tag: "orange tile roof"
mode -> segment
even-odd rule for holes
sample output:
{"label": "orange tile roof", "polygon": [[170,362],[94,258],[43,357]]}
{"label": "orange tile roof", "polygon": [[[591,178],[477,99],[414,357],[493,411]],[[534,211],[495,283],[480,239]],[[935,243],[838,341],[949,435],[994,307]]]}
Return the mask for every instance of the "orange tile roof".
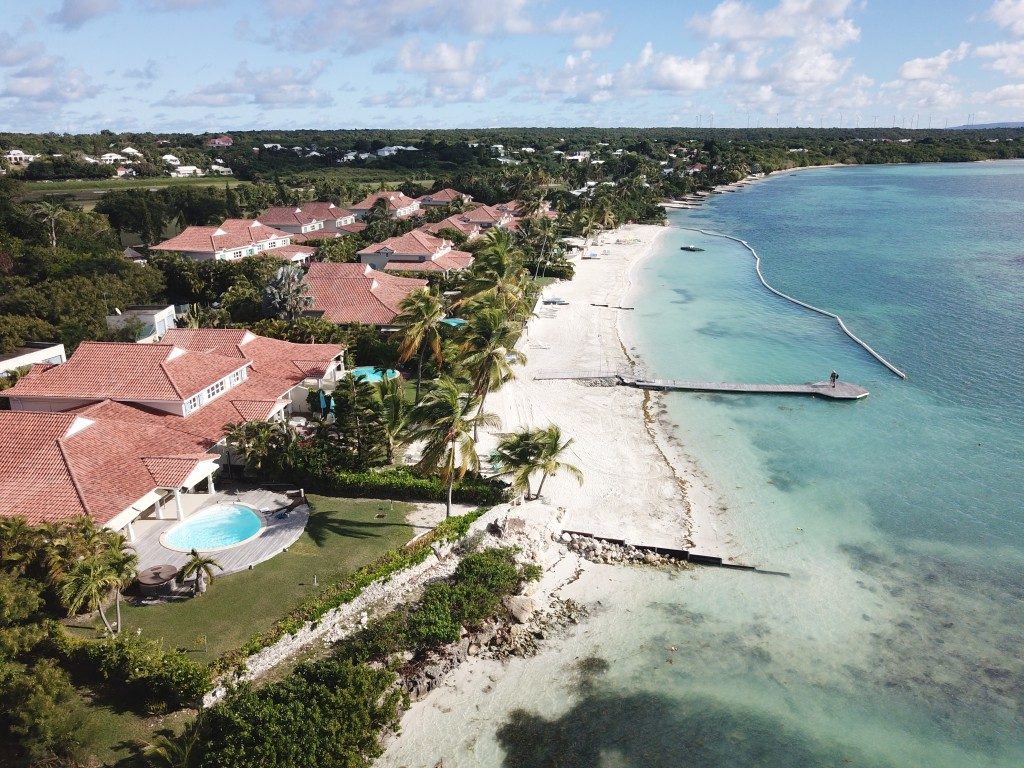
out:
{"label": "orange tile roof", "polygon": [[436,272],[466,269],[473,264],[474,257],[471,253],[457,250],[450,250],[442,254],[437,255],[423,262],[413,261],[389,260],[384,269],[388,271],[427,272]]}
{"label": "orange tile roof", "polygon": [[145,344],[110,342],[82,342],[66,363],[42,369],[34,368],[12,387],[2,391],[3,396],[81,398],[93,400],[110,399],[134,401],[181,401],[193,396],[244,365],[241,360],[214,355],[196,355],[167,343]]}
{"label": "orange tile roof", "polygon": [[379,253],[386,250],[398,255],[419,256],[431,256],[443,248],[452,246],[450,242],[421,230],[413,230],[406,233],[369,246],[357,252],[360,255],[370,255]]}
{"label": "orange tile roof", "polygon": [[24,516],[31,523],[50,522],[86,514],[102,525],[157,487],[177,487],[200,462],[214,459],[198,440],[186,434],[158,425],[60,413],[0,412],[0,516]]}
{"label": "orange tile roof", "polygon": [[456,214],[439,222],[427,224],[420,227],[423,230],[436,235],[443,229],[448,228],[454,229],[463,233],[468,237],[472,237],[480,233],[480,225],[470,221],[461,214]]}
{"label": "orange tile roof", "polygon": [[317,251],[314,247],[299,245],[286,245],[264,251],[265,255],[277,257],[285,261],[301,261],[306,260],[312,256]]}
{"label": "orange tile roof", "polygon": [[317,216],[306,206],[299,207],[291,206],[276,206],[263,211],[259,216],[259,221],[272,227],[287,226],[305,226],[320,221],[324,221],[327,217]]}
{"label": "orange tile roof", "polygon": [[400,311],[399,306],[402,300],[413,291],[427,286],[426,280],[398,277],[377,271],[366,265],[349,263],[322,263],[312,263],[306,277],[314,303],[314,309],[322,311],[327,319],[340,324],[354,323],[385,325],[391,322]]}
{"label": "orange tile roof", "polygon": [[335,220],[352,216],[354,215],[352,211],[335,205],[329,202],[319,202],[313,202],[303,203],[301,207],[304,213],[314,216],[319,219],[326,220]]}
{"label": "orange tile roof", "polygon": [[471,201],[473,197],[452,188],[445,188],[435,192],[426,194],[416,199],[422,204],[447,205],[459,199]]}
{"label": "orange tile roof", "polygon": [[242,248],[282,238],[290,238],[291,234],[265,225],[257,220],[227,219],[218,227],[203,227],[189,226],[178,235],[155,245],[151,246],[150,250],[211,253]]}
{"label": "orange tile roof", "polygon": [[168,331],[163,341],[197,352],[212,353],[226,357],[240,357],[251,361],[251,371],[260,374],[270,374],[279,378],[292,379],[296,383],[307,377],[322,377],[334,358],[344,353],[345,346],[338,344],[301,344],[257,335],[245,329],[198,329],[176,328]]}
{"label": "orange tile roof", "polygon": [[379,199],[385,199],[388,204],[388,211],[394,212],[401,208],[405,208],[413,205],[417,202],[400,191],[381,191],[369,195],[361,201],[349,207],[354,212],[365,212],[370,210]]}

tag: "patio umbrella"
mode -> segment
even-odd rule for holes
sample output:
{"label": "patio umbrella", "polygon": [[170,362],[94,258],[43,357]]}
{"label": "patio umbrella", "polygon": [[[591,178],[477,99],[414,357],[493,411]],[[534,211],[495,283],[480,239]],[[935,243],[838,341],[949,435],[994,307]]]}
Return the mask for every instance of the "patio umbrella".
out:
{"label": "patio umbrella", "polygon": [[322,415],[326,413],[327,409],[327,404],[325,394],[322,388],[319,392],[320,406]]}

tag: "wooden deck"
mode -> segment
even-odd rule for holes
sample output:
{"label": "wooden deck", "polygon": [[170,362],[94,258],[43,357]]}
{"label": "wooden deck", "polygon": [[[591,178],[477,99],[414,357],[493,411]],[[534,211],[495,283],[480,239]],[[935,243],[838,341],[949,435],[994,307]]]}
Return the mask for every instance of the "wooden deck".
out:
{"label": "wooden deck", "polygon": [[[258,536],[238,546],[209,553],[223,566],[223,574],[244,570],[251,566],[267,560],[283,551],[301,536],[309,517],[309,507],[303,505],[290,512],[287,518],[279,520],[263,511],[275,512],[287,506],[292,500],[282,491],[263,489],[221,491],[210,495],[192,495],[186,507],[186,519],[215,504],[238,502],[259,512],[264,524]],[[177,523],[177,519],[165,520],[148,519],[136,521],[136,539],[132,546],[139,555],[139,570],[166,563],[180,568],[188,559],[188,553],[167,548],[160,541],[161,535]]]}
{"label": "wooden deck", "polygon": [[586,381],[603,380],[625,386],[648,390],[663,391],[683,391],[717,393],[791,395],[815,396],[835,400],[858,400],[869,396],[869,391],[861,386],[850,382],[838,381],[834,387],[828,381],[797,384],[764,384],[650,379],[640,378],[613,371],[540,371],[534,376],[534,380],[571,380]]}

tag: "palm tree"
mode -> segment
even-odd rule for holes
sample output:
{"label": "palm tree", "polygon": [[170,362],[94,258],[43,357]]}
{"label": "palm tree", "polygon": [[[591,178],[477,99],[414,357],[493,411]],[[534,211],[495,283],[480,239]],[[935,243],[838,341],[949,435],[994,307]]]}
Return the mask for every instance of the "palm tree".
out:
{"label": "palm tree", "polygon": [[405,397],[404,383],[400,377],[389,378],[385,375],[376,385],[376,395],[380,403],[380,414],[382,427],[387,439],[387,459],[388,465],[394,463],[395,453],[397,447],[402,444],[409,418],[409,407]]}
{"label": "palm tree", "polygon": [[264,314],[281,319],[294,320],[305,310],[313,305],[313,299],[308,293],[309,288],[301,268],[296,265],[286,265],[279,268],[274,278],[270,280],[263,290],[262,299]]}
{"label": "palm tree", "polygon": [[212,583],[214,576],[214,568],[224,570],[219,562],[210,556],[199,553],[196,549],[191,549],[188,560],[182,568],[180,574],[183,580],[194,576],[193,590],[196,597],[205,591],[205,584],[207,580]]}
{"label": "palm tree", "polygon": [[33,215],[47,225],[49,230],[49,236],[51,248],[55,250],[57,246],[57,239],[56,228],[57,224],[65,218],[68,210],[59,204],[43,201],[33,205]]}
{"label": "palm tree", "polygon": [[108,565],[115,583],[116,627],[116,633],[120,633],[122,629],[122,621],[121,606],[122,590],[128,587],[135,580],[139,561],[137,553],[129,547],[127,540],[121,534],[115,533],[110,539],[110,545],[111,549],[108,555]]}
{"label": "palm tree", "polygon": [[192,768],[195,764],[203,728],[203,709],[190,724],[186,725],[184,732],[178,738],[163,734],[159,735],[151,742],[145,744],[142,753],[148,764],[154,768]]}
{"label": "palm tree", "polygon": [[523,429],[517,432],[504,435],[500,440],[494,455],[494,465],[499,476],[511,476],[511,488],[517,493],[523,492],[527,501],[532,497],[530,479],[537,467],[536,459],[540,452],[539,430]]}
{"label": "palm tree", "polygon": [[0,567],[16,575],[23,575],[39,555],[39,549],[40,537],[38,531],[28,524],[25,518],[20,516],[0,519]]}
{"label": "palm tree", "polygon": [[94,555],[79,561],[72,566],[63,582],[60,592],[61,600],[71,615],[76,615],[84,606],[90,611],[97,610],[107,631],[114,635],[114,631],[105,614],[103,607],[103,601],[118,582],[112,570],[108,559]]}
{"label": "palm tree", "polygon": [[289,451],[294,439],[294,432],[280,421],[251,421],[225,424],[225,435],[228,447],[244,460],[246,470],[257,478],[261,477],[264,471],[269,465],[279,469],[289,461]]}
{"label": "palm tree", "polygon": [[[519,328],[509,321],[501,309],[491,308],[476,312],[470,321],[463,347],[465,354],[464,364],[472,378],[473,394],[480,399],[481,412],[487,396],[492,389],[496,389],[516,376],[511,366],[527,362],[525,355],[512,347]],[[474,440],[477,440],[477,430],[474,426]]]}
{"label": "palm tree", "polygon": [[446,517],[450,516],[454,483],[470,471],[479,472],[480,464],[473,436],[476,425],[497,426],[501,423],[495,415],[481,411],[479,398],[472,394],[462,392],[456,382],[447,377],[442,377],[412,412],[414,427],[410,434],[410,441],[424,440],[425,444],[417,468],[425,472],[438,472],[447,486]]}
{"label": "palm tree", "polygon": [[561,461],[560,458],[573,442],[572,437],[562,443],[562,437],[560,429],[557,425],[552,424],[538,433],[539,453],[537,459],[537,467],[542,473],[542,478],[538,487],[536,497],[540,498],[545,481],[548,477],[556,475],[561,471],[565,471],[576,479],[578,483],[583,484],[583,474],[579,468],[571,464]]}
{"label": "palm tree", "polygon": [[443,361],[440,325],[445,316],[444,306],[438,296],[424,289],[411,292],[400,304],[400,314],[395,317],[393,324],[399,328],[396,332],[400,339],[398,354],[399,362],[405,363],[415,355],[417,359],[417,377],[415,402],[419,403],[424,359],[428,349],[439,367]]}

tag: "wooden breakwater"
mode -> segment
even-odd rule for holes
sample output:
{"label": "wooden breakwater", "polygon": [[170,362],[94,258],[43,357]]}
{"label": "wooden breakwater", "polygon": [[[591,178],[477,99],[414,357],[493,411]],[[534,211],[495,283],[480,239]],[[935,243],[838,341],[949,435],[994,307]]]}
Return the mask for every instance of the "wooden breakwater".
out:
{"label": "wooden breakwater", "polygon": [[680,229],[697,232],[705,235],[723,238],[739,243],[752,254],[755,260],[755,269],[758,279],[765,288],[774,294],[796,305],[821,315],[835,320],[844,334],[857,344],[876,360],[890,371],[902,379],[907,379],[907,374],[895,366],[849,329],[841,317],[837,314],[820,308],[795,298],[771,286],[763,276],[760,256],[752,246],[746,241],[734,236],[693,227],[675,225]]}

